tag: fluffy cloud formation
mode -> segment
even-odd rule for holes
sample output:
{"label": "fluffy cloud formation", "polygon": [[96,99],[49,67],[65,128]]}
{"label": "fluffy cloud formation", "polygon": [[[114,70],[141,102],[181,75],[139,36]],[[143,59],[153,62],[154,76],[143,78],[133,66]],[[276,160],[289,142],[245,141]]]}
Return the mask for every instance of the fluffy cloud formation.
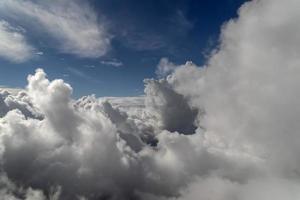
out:
{"label": "fluffy cloud formation", "polygon": [[[293,154],[299,151],[297,142],[299,125],[297,121],[300,114],[298,107],[299,89],[298,85],[300,60],[297,55],[300,29],[294,22],[300,17],[297,9],[298,1],[291,0],[287,2],[263,0],[246,3],[239,11],[239,18],[228,22],[223,28],[221,37],[222,41],[220,49],[211,58],[205,68],[199,70],[194,67],[190,67],[178,69],[169,80],[174,85],[177,92],[189,97],[192,105],[201,106],[206,112],[200,124],[207,129],[207,133],[223,138],[224,145],[245,148],[252,147],[253,153],[266,157],[282,167],[286,169],[295,170],[299,161]],[[283,15],[278,19],[274,19],[273,15],[283,8],[290,11]],[[200,75],[192,75],[201,70]],[[193,88],[197,88],[197,94]],[[291,156],[295,159],[290,160]]]}
{"label": "fluffy cloud formation", "polygon": [[[39,68],[34,75],[28,76],[28,84],[25,90],[14,95],[7,92],[0,92],[0,194],[5,199],[129,199],[158,200],[177,199],[181,200],[208,199],[222,200],[279,199],[294,200],[300,197],[299,123],[300,113],[299,99],[300,61],[297,55],[300,29],[296,21],[300,16],[298,0],[262,0],[245,3],[239,10],[239,18],[228,22],[222,29],[221,44],[208,61],[206,66],[200,68],[190,62],[177,67],[174,72],[162,80],[145,80],[145,96],[133,98],[104,98],[98,99],[94,96],[86,96],[74,101],[71,97],[72,87],[62,80],[48,80],[44,71]],[[281,13],[280,17],[276,19],[277,13]],[[290,11],[282,13],[282,9]]]}
{"label": "fluffy cloud formation", "polygon": [[[3,106],[0,124],[1,163],[2,175],[8,178],[8,182],[15,184],[16,189],[11,189],[6,186],[4,192],[11,195],[15,193],[15,198],[21,197],[31,191],[41,199],[50,198],[54,191],[59,190],[59,198],[64,199],[84,198],[91,199],[138,199],[143,194],[160,194],[164,196],[172,196],[177,194],[178,188],[188,181],[192,175],[186,176],[186,172],[181,170],[185,162],[198,162],[186,156],[184,160],[176,156],[176,151],[191,145],[196,146],[190,139],[176,133],[172,134],[168,131],[164,131],[159,127],[155,127],[150,113],[144,108],[141,117],[137,116],[132,112],[127,113],[111,105],[108,100],[98,99],[92,96],[84,97],[76,101],[71,99],[72,88],[61,80],[48,81],[43,70],[38,69],[35,74],[28,76],[28,85],[25,91],[22,91],[16,96],[3,91],[1,105]],[[194,156],[201,157],[207,155],[198,154],[194,151]],[[194,135],[195,139],[202,137],[199,135]],[[173,164],[181,166],[178,170]],[[189,152],[181,152],[185,154]]]}
{"label": "fluffy cloud formation", "polygon": [[180,133],[186,134],[190,134],[194,133],[195,129],[194,123],[197,113],[197,109],[194,109],[189,106],[185,98],[180,94],[176,93],[168,83],[167,81],[163,79],[159,81],[153,80],[145,80],[146,85],[145,90],[146,95],[145,104],[148,110],[153,116],[157,124],[156,126],[169,131],[174,132],[176,131]]}
{"label": "fluffy cloud formation", "polygon": [[24,1],[10,0],[5,0],[0,2],[1,15],[5,15],[24,23],[32,23],[36,26],[37,25],[44,28],[47,33],[55,39],[60,46],[60,50],[65,53],[74,54],[81,57],[95,58],[102,56],[108,51],[110,44],[110,39],[106,31],[105,25],[102,23],[99,24],[97,15],[90,6],[86,3],[75,0],[69,1],[64,0],[62,1],[32,1],[28,0]]}
{"label": "fluffy cloud formation", "polygon": [[25,37],[20,29],[21,28],[16,28],[10,25],[7,21],[1,20],[0,21],[0,39],[1,37],[0,44],[0,56],[10,61],[18,63],[23,62],[33,57],[34,52],[34,48],[27,42]]}
{"label": "fluffy cloud formation", "polygon": [[[244,184],[239,184],[225,179],[213,180],[222,187],[210,196],[214,199],[249,199],[251,194],[257,194],[256,199],[296,199],[299,195],[298,189],[300,183],[298,174],[299,168],[299,126],[298,120],[300,116],[299,107],[299,69],[300,60],[296,53],[299,49],[299,38],[300,26],[295,23],[300,17],[299,12],[299,2],[294,0],[284,1],[264,0],[260,1],[254,1],[244,4],[239,11],[239,18],[228,22],[222,30],[220,49],[212,56],[205,67],[201,70],[191,66],[178,69],[168,80],[175,86],[175,90],[189,99],[191,105],[200,106],[205,111],[205,115],[199,118],[199,126],[204,127],[206,131],[205,136],[211,140],[217,139],[218,146],[238,152],[247,152],[247,154],[254,155],[264,162],[262,166],[267,170],[264,174],[265,178],[252,180]],[[203,187],[210,187],[202,178],[197,185],[193,186],[195,194]],[[187,199],[191,199],[190,195],[193,191],[186,192]],[[222,192],[218,197],[213,195],[218,192]],[[289,11],[284,13],[279,11],[283,9]],[[264,191],[273,191],[268,194]]]}

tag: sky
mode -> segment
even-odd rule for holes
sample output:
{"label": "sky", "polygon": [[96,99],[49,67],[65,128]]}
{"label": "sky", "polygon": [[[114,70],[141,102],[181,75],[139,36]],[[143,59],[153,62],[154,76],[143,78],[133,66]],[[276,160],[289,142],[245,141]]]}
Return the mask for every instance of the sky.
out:
{"label": "sky", "polygon": [[[167,58],[174,63],[182,64],[190,60],[200,66],[204,64],[211,50],[218,46],[220,29],[223,23],[229,19],[237,16],[237,10],[245,0],[157,0],[142,1],[134,0],[94,0],[82,1],[78,0],[70,2],[66,1],[16,1],[8,0],[0,3],[0,19],[2,23],[0,37],[8,37],[2,42],[3,46],[10,46],[18,57],[10,56],[5,49],[0,50],[0,85],[7,87],[25,87],[27,74],[31,73],[37,68],[43,68],[47,73],[50,79],[55,78],[61,78],[72,85],[74,89],[73,94],[75,98],[83,95],[94,94],[98,96],[132,96],[143,95],[144,78],[157,78],[156,68],[161,58]],[[18,37],[9,37],[13,34]],[[19,46],[13,45],[19,42]]]}

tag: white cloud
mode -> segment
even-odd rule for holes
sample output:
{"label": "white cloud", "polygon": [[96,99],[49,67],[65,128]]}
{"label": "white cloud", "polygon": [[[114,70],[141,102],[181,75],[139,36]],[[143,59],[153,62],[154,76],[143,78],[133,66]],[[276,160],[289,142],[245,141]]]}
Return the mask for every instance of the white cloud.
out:
{"label": "white cloud", "polygon": [[[117,99],[97,99],[92,96],[84,97],[76,101],[71,99],[72,88],[62,80],[49,81],[43,70],[38,69],[34,75],[28,76],[28,84],[25,91],[21,91],[16,95],[5,93],[1,97],[0,105],[4,107],[0,121],[0,150],[1,169],[10,181],[20,183],[25,192],[31,188],[35,191],[34,195],[44,196],[40,191],[50,193],[57,185],[61,187],[61,199],[73,199],[78,196],[84,196],[89,199],[93,199],[107,195],[117,199],[137,198],[144,194],[151,194],[171,197],[179,194],[180,188],[190,182],[195,175],[204,175],[212,172],[219,168],[224,170],[223,174],[233,179],[237,178],[244,179],[248,176],[247,166],[253,171],[257,171],[256,167],[252,167],[251,160],[243,155],[226,155],[221,151],[217,154],[210,152],[203,141],[203,136],[199,128],[194,135],[186,135],[168,131],[181,131],[185,134],[186,127],[192,126],[194,116],[183,96],[177,94],[167,82],[159,82],[148,80],[146,90],[146,97]],[[138,115],[132,110],[122,104],[139,106]],[[107,101],[113,101],[115,106],[120,103],[122,107],[113,106]],[[161,121],[162,126],[157,125],[157,121]],[[146,104],[141,103],[146,98]],[[23,170],[18,169],[21,164]],[[8,187],[5,191],[11,191]],[[178,123],[173,123],[172,119]],[[238,162],[239,166],[235,166]]]}
{"label": "white cloud", "polygon": [[44,71],[40,69],[28,77],[28,85],[26,90],[15,95],[1,92],[0,105],[0,168],[2,180],[0,194],[12,198],[34,196],[42,199],[53,190],[62,199],[73,199],[79,197],[90,199],[167,199],[198,200],[213,199],[218,200],[283,199],[290,200],[299,199],[300,184],[299,133],[300,105],[299,107],[300,62],[298,54],[300,26],[296,22],[300,17],[299,0],[262,0],[247,3],[240,9],[238,18],[226,24],[222,30],[220,49],[213,54],[206,66],[200,68],[190,62],[176,68],[174,72],[165,79],[145,81],[145,97],[120,99],[110,98],[98,99],[94,96],[82,97],[76,101],[71,98],[72,88],[62,80],[48,80]]}
{"label": "white cloud", "polygon": [[185,66],[191,66],[198,67],[191,61],[187,61],[185,64],[181,65],[174,64],[173,62],[169,61],[169,59],[164,57],[162,58],[161,58],[158,64],[155,72],[159,79],[160,78],[167,78],[165,77],[173,73],[176,69],[181,68]]}
{"label": "white cloud", "polygon": [[171,73],[178,67],[180,66],[176,66],[174,63],[170,62],[168,58],[161,58],[158,65],[157,66],[156,72],[155,73],[160,77],[165,77],[165,76],[170,74]]}
{"label": "white cloud", "polygon": [[12,94],[17,95],[17,93],[21,91],[23,89],[21,88],[13,87],[9,87],[4,85],[0,85],[0,90],[1,92],[6,91]]}
{"label": "white cloud", "polygon": [[30,24],[31,28],[37,29],[37,26],[41,27],[55,39],[57,40],[57,44],[62,52],[67,53],[74,54],[81,57],[96,58],[102,56],[108,51],[110,44],[110,38],[107,33],[104,23],[98,23],[99,19],[93,9],[86,3],[82,1],[72,0],[74,1],[41,1],[43,2],[31,1],[4,0],[0,4],[2,15],[8,15],[11,17],[15,18],[20,22],[25,22]]}
{"label": "white cloud", "polygon": [[[299,10],[299,1],[262,0],[249,2],[243,5],[239,11],[239,19],[231,20],[223,26],[221,37],[220,49],[215,52],[209,60],[207,66],[201,69],[191,66],[179,67],[168,80],[178,93],[183,94],[189,101],[190,105],[202,108],[205,112],[204,116],[199,116],[199,126],[204,128],[206,137],[209,143],[213,143],[217,146],[237,152],[246,152],[264,161],[261,166],[267,169],[260,179],[252,178],[258,187],[248,187],[247,184],[221,179],[223,189],[217,189],[215,193],[207,194],[213,199],[248,199],[256,193],[258,199],[293,199],[298,198],[299,194],[296,189],[290,190],[291,186],[299,189],[299,177],[295,171],[299,171],[299,133],[300,127],[297,121],[300,117],[299,102],[300,59],[298,55],[300,40],[299,36],[300,26],[295,22],[300,19]],[[186,199],[194,199],[198,191],[207,191],[210,186],[205,186],[206,182],[199,181],[197,187],[186,192],[186,196],[195,192],[195,196]],[[241,187],[243,191],[238,190],[230,191],[232,187]],[[222,193],[217,197],[213,196],[218,192]],[[278,187],[277,182],[281,182],[283,184]],[[292,175],[297,181],[290,179]],[[275,191],[267,194],[265,191]],[[279,11],[287,10],[283,13]],[[225,194],[230,194],[227,198]]]}
{"label": "white cloud", "polygon": [[40,52],[36,52],[36,55],[43,56],[44,54],[44,52],[38,51]]}
{"label": "white cloud", "polygon": [[2,90],[0,87],[0,117],[2,117],[6,115],[10,110],[17,109],[21,111],[25,116],[35,118],[42,118],[42,115],[35,108],[32,104],[27,94],[24,90],[19,89],[15,89],[11,90],[6,88],[7,89]]}
{"label": "white cloud", "polygon": [[105,61],[101,61],[101,64],[115,66],[113,67],[118,67],[123,66],[123,63],[121,61],[113,60],[109,60]]}
{"label": "white cloud", "polygon": [[188,105],[186,100],[183,95],[177,93],[173,90],[171,85],[169,85],[167,81],[162,79],[158,81],[149,79],[151,80],[145,80],[146,85],[145,90],[146,97],[145,100],[145,104],[148,110],[155,118],[156,126],[169,131],[174,132],[176,131],[180,133],[187,134],[193,134],[196,128],[194,124],[197,114],[197,109],[193,109]]}
{"label": "white cloud", "polygon": [[[200,125],[207,129],[209,134],[216,134],[226,145],[243,147],[252,146],[253,151],[263,157],[268,155],[269,159],[276,163],[276,167],[282,166],[285,170],[296,167],[300,161],[290,154],[300,151],[297,141],[299,127],[295,119],[299,118],[300,114],[298,107],[299,89],[298,85],[300,70],[299,66],[300,60],[295,52],[299,52],[300,37],[299,39],[300,26],[295,23],[300,17],[297,7],[300,2],[292,0],[284,2],[277,0],[273,1],[265,0],[262,1],[254,1],[243,5],[239,12],[239,18],[228,22],[223,28],[222,32],[220,50],[213,55],[204,69],[198,69],[191,67],[184,67],[176,71],[169,81],[175,84],[176,91],[190,98],[193,105],[202,107],[206,114]],[[276,18],[273,14],[284,8],[289,11]],[[283,163],[290,163],[285,167]]]}
{"label": "white cloud", "polygon": [[26,61],[33,57],[34,52],[34,48],[27,42],[25,37],[21,31],[17,28],[16,28],[11,25],[6,21],[2,20],[0,20],[0,56],[10,61],[18,63]]}

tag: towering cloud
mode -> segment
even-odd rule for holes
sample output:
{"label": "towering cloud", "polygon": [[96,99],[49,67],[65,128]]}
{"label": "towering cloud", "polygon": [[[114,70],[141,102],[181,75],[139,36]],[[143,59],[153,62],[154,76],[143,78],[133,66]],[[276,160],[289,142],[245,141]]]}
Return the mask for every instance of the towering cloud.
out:
{"label": "towering cloud", "polygon": [[[183,67],[175,72],[169,80],[175,85],[175,91],[191,98],[191,104],[201,106],[205,114],[199,121],[199,125],[205,128],[205,137],[213,141],[217,140],[217,145],[232,152],[244,152],[262,161],[261,167],[265,168],[264,176],[253,180],[247,180],[247,183],[237,183],[223,178],[225,177],[200,179],[186,194],[186,199],[191,199],[202,194],[213,199],[249,199],[251,194],[255,194],[255,199],[296,199],[299,195],[299,160],[297,156],[299,152],[299,125],[298,120],[300,116],[299,107],[299,77],[300,73],[298,50],[299,52],[299,38],[300,26],[295,23],[299,18],[299,2],[294,0],[284,1],[264,0],[260,1],[254,1],[244,4],[239,11],[239,18],[230,21],[224,25],[222,31],[220,48],[209,60],[207,64],[203,69],[199,70],[194,67]],[[207,194],[210,185],[216,185],[221,187]],[[196,70],[202,75],[195,76]],[[282,13],[283,8],[288,12]],[[264,191],[273,191],[268,194]],[[194,92],[196,87],[199,92]]]}
{"label": "towering cloud", "polygon": [[0,195],[5,199],[141,199],[223,200],[278,199],[294,200],[300,197],[299,121],[300,115],[299,95],[300,73],[300,60],[298,55],[300,27],[297,23],[300,5],[299,0],[257,0],[244,4],[239,11],[239,17],[226,23],[222,29],[220,46],[209,59],[206,66],[198,67],[191,62],[172,68],[175,72],[160,80],[145,80],[145,97],[117,99],[112,98],[98,99],[93,96],[83,97],[75,101],[71,98],[72,88],[62,80],[48,80],[44,71],[40,69],[28,77],[28,84],[25,90],[16,95],[0,92]]}

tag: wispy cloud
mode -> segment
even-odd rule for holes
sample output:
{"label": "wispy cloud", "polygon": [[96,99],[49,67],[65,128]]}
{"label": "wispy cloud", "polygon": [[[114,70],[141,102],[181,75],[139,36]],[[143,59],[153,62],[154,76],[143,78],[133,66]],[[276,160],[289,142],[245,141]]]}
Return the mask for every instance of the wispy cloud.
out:
{"label": "wispy cloud", "polygon": [[0,21],[0,56],[10,61],[18,63],[23,62],[33,57],[34,48],[27,42],[25,37],[20,29],[12,26],[7,21],[1,20]]}
{"label": "wispy cloud", "polygon": [[85,68],[95,68],[95,65],[84,65]]}
{"label": "wispy cloud", "polygon": [[96,82],[100,82],[86,73],[82,71],[75,68],[69,67],[68,66],[67,71],[76,76],[89,81]]}
{"label": "wispy cloud", "polygon": [[153,50],[157,50],[162,48],[166,46],[167,44],[166,40],[163,35],[160,34],[149,30],[145,31],[138,30],[132,29],[134,30],[128,30],[120,37],[123,43],[128,47],[134,49],[138,51]]}
{"label": "wispy cloud", "polygon": [[37,54],[36,55],[42,56],[43,54],[44,56],[44,52],[40,51],[35,53]]}
{"label": "wispy cloud", "polygon": [[[166,50],[169,52],[173,52],[176,44],[178,43],[178,39],[182,40],[188,36],[189,31],[193,29],[195,23],[189,19],[184,11],[184,10],[179,9],[174,12],[169,13],[163,17],[164,21],[163,25],[155,20],[145,21],[144,17],[138,16],[134,18],[128,19],[117,19],[114,23],[116,23],[115,28],[117,37],[121,42],[124,45],[128,48],[133,49],[137,51],[145,51]],[[123,31],[119,31],[121,26]],[[120,20],[123,22],[120,25]],[[147,24],[147,26],[143,25]]]}
{"label": "wispy cloud", "polygon": [[104,24],[99,24],[97,15],[91,7],[86,3],[82,1],[70,1],[62,0],[64,1],[27,1],[5,0],[0,3],[1,15],[9,15],[15,17],[19,22],[30,21],[31,25],[39,26],[51,35],[52,38],[56,39],[59,44],[59,49],[64,53],[70,53],[81,57],[96,58],[106,54],[110,45],[110,38],[107,33]]}
{"label": "wispy cloud", "polygon": [[67,70],[71,73],[82,78],[87,79],[89,79],[92,78],[85,73],[79,70],[74,68],[68,67]]}
{"label": "wispy cloud", "polygon": [[118,67],[123,66],[123,63],[121,61],[115,60],[107,60],[105,61],[101,61],[101,64],[106,65],[115,66],[113,67]]}

